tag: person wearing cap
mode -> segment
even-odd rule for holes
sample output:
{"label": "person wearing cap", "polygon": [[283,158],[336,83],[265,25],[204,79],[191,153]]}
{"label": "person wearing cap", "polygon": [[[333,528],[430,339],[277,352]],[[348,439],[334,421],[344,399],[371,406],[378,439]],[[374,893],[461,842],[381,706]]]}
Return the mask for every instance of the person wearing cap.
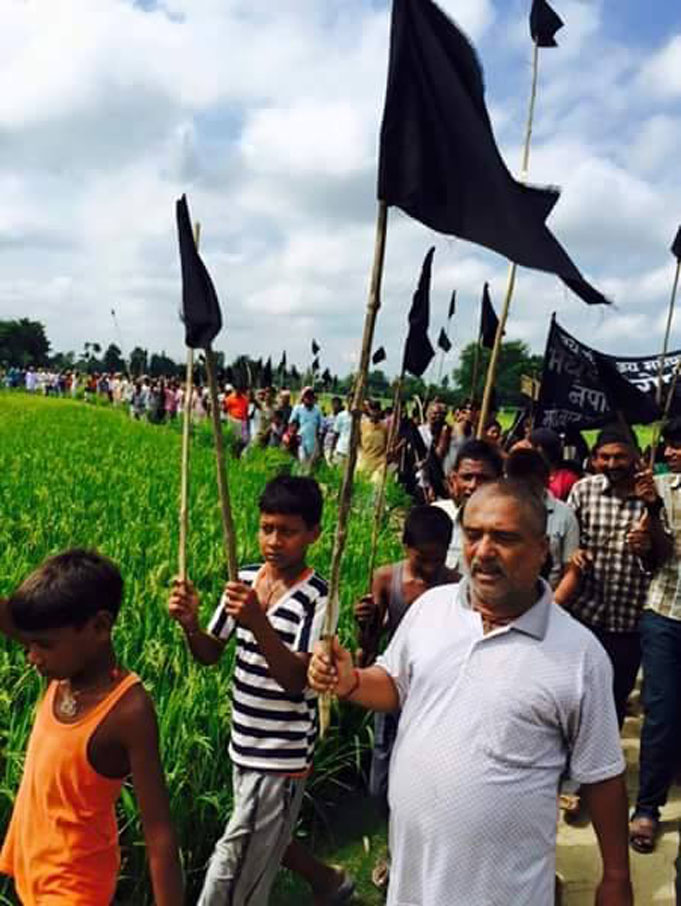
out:
{"label": "person wearing cap", "polygon": [[[667,541],[660,518],[662,505],[650,471],[638,471],[638,453],[632,437],[616,424],[600,431],[593,453],[593,463],[597,473],[577,482],[570,493],[567,503],[574,509],[580,527],[581,573],[576,591],[569,599],[557,588],[556,597],[566,608],[595,634],[609,655],[613,665],[615,702],[620,728],[624,722],[627,700],[634,686],[641,660],[640,638],[638,625],[647,597],[652,565],[661,559]],[[562,582],[570,583],[575,579],[569,569]]]}
{"label": "person wearing cap", "polygon": [[319,454],[320,446],[320,438],[323,420],[321,412],[317,405],[314,389],[310,386],[305,386],[301,393],[300,402],[293,408],[290,419],[298,422],[300,435],[299,458],[302,464],[310,467]]}

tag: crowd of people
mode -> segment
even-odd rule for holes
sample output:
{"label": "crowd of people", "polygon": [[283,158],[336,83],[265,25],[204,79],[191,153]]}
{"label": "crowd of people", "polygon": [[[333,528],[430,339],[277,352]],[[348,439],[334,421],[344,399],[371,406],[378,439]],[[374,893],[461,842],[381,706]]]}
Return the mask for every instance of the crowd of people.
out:
{"label": "crowd of people", "polygon": [[[259,501],[261,565],[245,568],[226,589],[206,627],[199,620],[199,593],[189,580],[175,582],[169,596],[168,615],[181,626],[189,651],[200,664],[215,665],[235,635],[230,754],[234,772],[234,806],[207,868],[199,905],[267,903],[280,864],[307,880],[316,904],[348,902],[355,886],[345,870],[319,862],[295,837],[295,825],[317,738],[316,694],[328,692],[376,713],[370,789],[389,820],[390,857],[376,864],[373,878],[392,906],[513,903],[547,906],[561,893],[555,874],[556,816],[559,802],[570,820],[585,812],[594,824],[603,861],[598,906],[626,906],[633,902],[628,852],[652,853],[660,830],[660,813],[681,762],[681,418],[668,421],[663,431],[664,466],[653,471],[625,424],[604,427],[590,450],[580,434],[565,438],[548,429],[519,425],[507,433],[494,417],[479,432],[479,408],[472,399],[450,412],[442,401],[396,414],[370,399],[361,417],[359,467],[373,479],[389,468],[414,498],[403,529],[404,558],[376,569],[370,592],[355,604],[357,634],[355,655],[335,640],[331,652],[320,640],[328,603],[326,582],[308,563],[308,549],[319,539],[323,500],[313,476],[280,476],[266,486]],[[65,903],[109,902],[115,888],[118,859],[113,806],[123,778],[132,773],[144,822],[156,903],[180,904],[182,883],[153,726],[153,705],[135,677],[118,663],[110,636],[122,596],[117,567],[94,552],[70,551],[46,561],[0,607],[0,629],[26,646],[30,662],[51,681],[34,725],[24,776],[0,859],[0,871],[13,875],[22,903],[40,903],[47,889],[59,891]],[[325,415],[309,386],[294,404],[289,392],[222,387],[220,409],[246,446],[284,445],[310,468],[322,457],[334,465],[347,456],[352,416],[338,397]],[[641,667],[644,711],[636,802],[628,803],[619,735]],[[91,851],[92,798],[107,838],[90,860],[73,856]],[[69,817],[69,843],[52,819],[55,809]]]}

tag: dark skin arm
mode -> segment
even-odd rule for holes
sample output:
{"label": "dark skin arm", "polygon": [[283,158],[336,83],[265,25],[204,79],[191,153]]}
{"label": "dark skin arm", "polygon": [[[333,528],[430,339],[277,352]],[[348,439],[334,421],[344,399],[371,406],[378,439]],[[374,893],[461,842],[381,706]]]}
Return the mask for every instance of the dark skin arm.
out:
{"label": "dark skin arm", "polygon": [[[642,525],[637,525],[631,533],[634,548],[635,552],[640,554],[647,567],[654,570],[660,567],[673,555],[674,547],[674,538],[666,532],[659,513],[647,510]],[[652,470],[647,469],[636,472],[635,493],[646,505],[656,507],[660,498],[654,482]],[[636,544],[640,545],[640,550],[636,549]]]}
{"label": "dark skin arm", "polygon": [[[156,906],[184,906],[184,888],[177,841],[171,819],[169,800],[160,756],[158,727],[153,703],[141,686],[134,686],[120,701],[105,723],[107,747],[123,752],[128,765],[141,815]],[[101,749],[104,755],[104,738],[93,752],[93,761],[97,761],[96,749]]]}
{"label": "dark skin arm", "polygon": [[392,712],[398,709],[400,705],[398,692],[394,682],[385,670],[378,666],[374,666],[356,671],[356,677],[351,653],[341,646],[337,637],[334,637],[332,656],[329,656],[323,643],[317,643],[308,670],[309,686],[318,693],[331,693],[370,710],[384,712]]}
{"label": "dark skin arm", "polygon": [[619,776],[599,783],[582,785],[581,794],[586,802],[598,840],[603,863],[603,877],[596,894],[595,906],[633,906],[633,896],[630,877],[628,839],[628,803],[624,775]]}
{"label": "dark skin arm", "polygon": [[226,587],[226,599],[225,610],[241,625],[247,628],[252,632],[267,663],[272,676],[287,693],[296,694],[303,692],[307,685],[307,671],[310,655],[303,653],[293,652],[279,637],[269,621],[255,590],[241,582],[229,582]]}
{"label": "dark skin arm", "polygon": [[188,645],[195,660],[205,666],[211,666],[218,662],[225,648],[225,643],[199,628],[199,598],[194,587],[191,582],[174,579],[172,589],[168,604],[169,614],[184,630]]}
{"label": "dark skin arm", "polygon": [[357,664],[361,667],[366,667],[373,663],[377,656],[382,632],[385,623],[392,576],[392,566],[384,566],[375,571],[373,576],[371,593],[365,596],[355,605],[354,614],[360,630],[360,647],[357,653]]}

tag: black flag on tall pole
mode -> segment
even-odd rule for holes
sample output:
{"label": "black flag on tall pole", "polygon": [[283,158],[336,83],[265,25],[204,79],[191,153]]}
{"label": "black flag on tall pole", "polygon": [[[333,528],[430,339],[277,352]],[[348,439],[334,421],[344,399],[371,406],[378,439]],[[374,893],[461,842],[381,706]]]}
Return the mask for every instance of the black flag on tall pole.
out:
{"label": "black flag on tall pole", "polygon": [[484,98],[483,74],[473,47],[451,21],[431,0],[393,0],[390,60],[380,146],[378,197],[387,204],[396,206],[434,230],[486,246],[519,265],[555,273],[588,304],[608,303],[604,296],[587,282],[544,222],[560,196],[556,189],[530,187],[513,179],[497,148]]}
{"label": "black flag on tall pole", "polygon": [[262,373],[262,386],[266,388],[272,387],[273,383],[273,371],[271,355],[264,366]]}
{"label": "black flag on tall pole", "polygon": [[563,21],[553,9],[546,0],[533,0],[530,16],[530,31],[533,41],[541,48],[557,47],[555,35],[563,26]]}
{"label": "black flag on tall pole", "polygon": [[434,350],[428,336],[430,300],[430,288],[432,269],[432,264],[435,248],[431,247],[424,260],[418,286],[414,295],[409,317],[409,331],[405,345],[403,365],[403,371],[407,371],[417,377],[421,377],[427,369],[435,354]]}
{"label": "black flag on tall pole", "polygon": [[182,274],[182,317],[185,327],[185,341],[187,346],[193,348],[208,348],[222,327],[222,318],[218,299],[213,283],[197,249],[193,234],[186,197],[184,194],[176,203],[176,218],[177,222]]}
{"label": "black flag on tall pole", "polygon": [[454,317],[456,310],[456,298],[457,292],[455,289],[452,294],[449,307],[447,320],[450,321]]}
{"label": "black flag on tall pole", "polygon": [[499,321],[492,304],[489,292],[489,284],[485,282],[484,286],[481,307],[480,334],[480,341],[482,346],[489,349],[494,347],[496,335],[498,329]]}
{"label": "black flag on tall pole", "polygon": [[375,366],[381,363],[386,360],[387,356],[384,347],[381,346],[373,353],[371,363]]}
{"label": "black flag on tall pole", "polygon": [[681,261],[681,228],[680,226],[671,248],[672,253],[676,257],[678,261]]}
{"label": "black flag on tall pole", "polygon": [[444,328],[442,328],[439,335],[437,344],[440,349],[445,353],[449,353],[451,351],[452,345],[451,341],[450,341]]}
{"label": "black flag on tall pole", "polygon": [[313,356],[317,356],[321,349],[321,348],[317,343],[315,339],[313,339],[311,344],[311,348]]}
{"label": "black flag on tall pole", "polygon": [[278,367],[278,371],[282,373],[286,371],[287,365],[287,358],[286,351],[284,350]]}

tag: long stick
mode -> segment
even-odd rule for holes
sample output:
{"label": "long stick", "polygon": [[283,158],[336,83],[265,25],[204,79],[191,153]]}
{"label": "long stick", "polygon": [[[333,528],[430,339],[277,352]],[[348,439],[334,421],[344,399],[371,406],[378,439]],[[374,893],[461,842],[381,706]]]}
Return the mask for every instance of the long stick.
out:
{"label": "long stick", "polygon": [[[354,475],[357,459],[360,425],[376,321],[379,310],[387,231],[388,205],[381,200],[378,205],[374,254],[368,300],[364,324],[361,354],[352,403],[352,422],[349,451],[344,474],[339,503],[339,509],[330,570],[329,601],[324,624],[323,633],[330,653],[332,643],[332,636],[336,628],[339,610],[340,567],[345,546],[349,513],[351,504]],[[330,696],[322,695],[319,703],[320,731],[323,736],[328,727],[330,716]]]}
{"label": "long stick", "polygon": [[475,349],[474,354],[473,369],[471,385],[470,396],[471,400],[477,400],[477,389],[481,347],[480,336],[478,338]]}
{"label": "long stick", "polygon": [[211,404],[211,413],[215,445],[218,490],[221,509],[224,549],[229,580],[235,582],[238,578],[238,564],[236,546],[236,538],[228,482],[224,448],[224,439],[220,415],[215,367],[214,351],[209,347],[205,349],[206,366]]}
{"label": "long stick", "polygon": [[[189,477],[190,430],[191,422],[193,386],[194,354],[193,348],[187,347],[187,357],[184,402],[183,409],[183,425],[181,463],[181,478],[179,528],[178,570],[179,576],[182,581],[187,581],[187,548],[189,509],[188,505]],[[201,224],[197,222],[194,227],[194,238],[197,249],[200,241]]]}
{"label": "long stick", "polygon": [[[517,274],[517,263],[511,263],[509,270],[505,299],[501,317],[498,326],[493,350],[488,368],[477,435],[478,439],[482,437],[489,414],[499,358],[501,345],[505,331]],[[528,174],[531,142],[537,94],[538,76],[539,46],[535,41],[533,53],[533,73],[521,172],[521,181],[526,182]]]}
{"label": "long stick", "polygon": [[657,397],[657,402],[658,408],[662,406],[663,375],[666,356],[668,351],[669,343],[677,293],[681,268],[681,258],[676,265],[672,291],[671,295],[662,351],[659,361]]}

